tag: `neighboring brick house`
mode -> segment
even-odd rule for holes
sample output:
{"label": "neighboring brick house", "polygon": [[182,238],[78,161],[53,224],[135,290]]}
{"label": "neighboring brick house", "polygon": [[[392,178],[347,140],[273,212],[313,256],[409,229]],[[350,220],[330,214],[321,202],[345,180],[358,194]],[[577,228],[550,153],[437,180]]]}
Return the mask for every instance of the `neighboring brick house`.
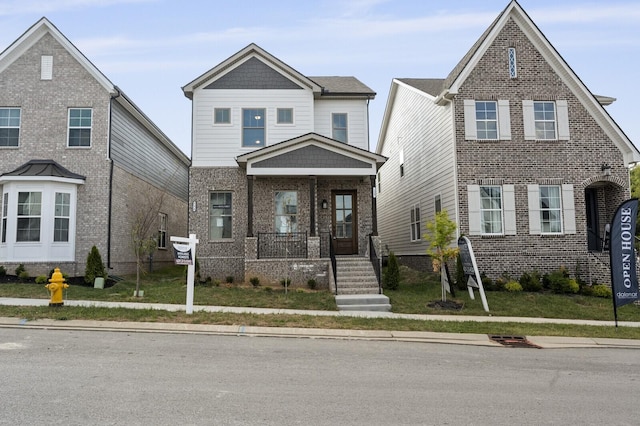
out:
{"label": "neighboring brick house", "polygon": [[200,241],[197,250],[202,276],[223,279],[230,276],[237,281],[258,277],[264,283],[275,283],[287,276],[299,284],[314,278],[320,286],[329,284],[329,248],[332,234],[337,254],[365,256],[369,249],[369,235],[376,230],[372,190],[375,174],[385,158],[369,151],[368,104],[376,93],[353,77],[306,77],[256,45],[251,44],[183,87],[184,94],[193,101],[192,138],[192,160],[189,195],[190,232],[195,233]]}
{"label": "neighboring brick house", "polygon": [[425,232],[425,224],[433,219],[437,211],[445,209],[458,226],[458,234],[469,236],[481,271],[493,279],[505,272],[516,278],[523,272],[535,270],[546,272],[564,266],[574,275],[577,271],[584,280],[608,281],[608,256],[601,253],[604,231],[617,206],[630,195],[628,166],[640,160],[637,149],[603,108],[615,99],[593,95],[554,48],[517,2],[512,0],[446,79],[393,79],[376,152],[389,158],[378,174],[379,233],[383,242],[406,262],[424,261],[427,244],[421,237]]}
{"label": "neighboring brick house", "polygon": [[[131,245],[131,218],[149,203],[162,203],[153,227],[163,245],[169,244],[168,234],[187,235],[188,170],[189,159],[46,18],[42,18],[0,54],[0,184],[2,223],[0,230],[0,263],[10,274],[20,262],[31,275],[48,273],[51,268],[57,267],[70,276],[83,276],[89,250],[96,245],[111,275],[132,272],[135,266]],[[172,262],[172,251],[159,249],[155,254],[154,262]]]}

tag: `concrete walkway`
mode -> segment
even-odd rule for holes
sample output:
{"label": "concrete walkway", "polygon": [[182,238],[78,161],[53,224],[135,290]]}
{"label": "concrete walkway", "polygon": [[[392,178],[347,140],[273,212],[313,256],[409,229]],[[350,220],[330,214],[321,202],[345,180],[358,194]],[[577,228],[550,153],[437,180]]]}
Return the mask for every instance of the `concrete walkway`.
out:
{"label": "concrete walkway", "polygon": [[[22,319],[0,317],[0,327],[117,331],[209,334],[243,336],[264,336],[310,338],[327,338],[424,342],[504,347],[503,345],[492,340],[486,334],[369,330],[348,330],[305,328],[233,326],[171,323],[127,322],[75,320],[39,320],[29,321]],[[505,322],[549,324],[566,324],[614,327],[614,321],[605,321],[512,317],[401,314],[388,312],[346,311],[323,311],[194,305],[193,311],[233,313],[309,315],[316,316],[335,316],[373,318],[396,318],[425,321],[492,322]],[[553,337],[533,336],[526,338],[528,342],[541,348],[584,348],[607,347],[640,349],[640,340],[591,338]],[[143,303],[66,300],[64,306],[95,307],[166,310],[174,312],[185,311],[185,305]],[[15,306],[48,306],[49,299],[0,298],[0,305]],[[640,322],[618,322],[619,327],[640,327]]]}

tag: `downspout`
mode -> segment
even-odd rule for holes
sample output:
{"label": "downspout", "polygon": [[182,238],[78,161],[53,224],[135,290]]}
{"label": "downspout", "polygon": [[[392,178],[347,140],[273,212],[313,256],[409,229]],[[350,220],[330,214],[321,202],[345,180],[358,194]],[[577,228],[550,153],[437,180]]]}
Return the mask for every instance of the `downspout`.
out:
{"label": "downspout", "polygon": [[108,132],[109,136],[108,151],[108,159],[110,164],[109,177],[108,211],[107,231],[107,270],[112,269],[111,262],[111,243],[112,221],[112,207],[113,185],[113,175],[114,167],[113,160],[111,157],[112,133],[112,120],[113,100],[120,96],[120,90],[115,86],[116,93],[111,95],[109,106],[109,119]]}
{"label": "downspout", "polygon": [[367,110],[367,150],[370,151],[370,124],[369,119],[370,121],[369,112],[369,105],[371,98],[369,97],[367,97],[367,104],[366,102]]}

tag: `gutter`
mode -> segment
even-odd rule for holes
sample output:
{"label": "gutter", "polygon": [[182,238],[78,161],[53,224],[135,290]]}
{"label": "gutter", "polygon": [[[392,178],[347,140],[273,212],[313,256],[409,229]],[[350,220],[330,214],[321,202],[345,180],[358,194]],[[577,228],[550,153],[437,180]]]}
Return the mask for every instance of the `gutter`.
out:
{"label": "gutter", "polygon": [[109,177],[108,206],[107,237],[107,270],[112,269],[111,262],[111,244],[112,222],[112,208],[113,186],[113,178],[114,164],[111,156],[112,134],[112,108],[114,99],[120,96],[121,94],[120,90],[116,87],[114,87],[116,93],[110,96],[109,109],[109,121],[108,130],[109,138],[108,151],[107,155],[110,164]]}

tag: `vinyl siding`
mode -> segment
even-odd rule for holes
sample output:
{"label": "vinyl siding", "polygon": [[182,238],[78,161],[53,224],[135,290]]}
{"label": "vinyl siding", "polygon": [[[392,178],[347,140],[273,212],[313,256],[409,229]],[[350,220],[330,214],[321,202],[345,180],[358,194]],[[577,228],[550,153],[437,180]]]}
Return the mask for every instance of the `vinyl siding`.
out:
{"label": "vinyl siding", "polygon": [[[454,169],[454,154],[451,106],[436,106],[431,98],[412,89],[399,85],[393,101],[392,111],[387,111],[389,125],[384,136],[381,154],[390,158],[380,170],[381,190],[377,195],[378,221],[378,229],[383,243],[398,255],[422,255],[426,253],[427,245],[425,241],[411,242],[410,225],[410,208],[419,203],[421,212],[421,236],[426,232],[425,224],[436,216],[434,202],[436,195],[440,195],[443,210],[447,210],[451,219],[456,220],[455,180]],[[404,152],[404,177],[400,176],[399,152]]]}
{"label": "vinyl siding", "polygon": [[[194,93],[193,106],[193,140],[192,161],[193,167],[233,167],[238,165],[235,161],[236,156],[249,152],[252,148],[242,148],[242,109],[247,108],[266,108],[266,146],[271,145],[314,131],[313,114],[313,94],[307,90],[223,90],[199,89]],[[214,108],[230,108],[231,124],[213,125]],[[278,108],[293,108],[294,125],[276,125]]]}
{"label": "vinyl siding", "polygon": [[348,140],[348,144],[362,149],[369,150],[368,129],[367,104],[365,100],[331,99],[321,99],[315,101],[315,132],[328,137],[332,138],[332,113],[347,113]]}
{"label": "vinyl siding", "polygon": [[115,164],[136,176],[160,188],[166,188],[168,192],[183,200],[188,201],[188,166],[181,161],[136,120],[132,115],[116,102],[112,102],[112,120],[111,157]]}

